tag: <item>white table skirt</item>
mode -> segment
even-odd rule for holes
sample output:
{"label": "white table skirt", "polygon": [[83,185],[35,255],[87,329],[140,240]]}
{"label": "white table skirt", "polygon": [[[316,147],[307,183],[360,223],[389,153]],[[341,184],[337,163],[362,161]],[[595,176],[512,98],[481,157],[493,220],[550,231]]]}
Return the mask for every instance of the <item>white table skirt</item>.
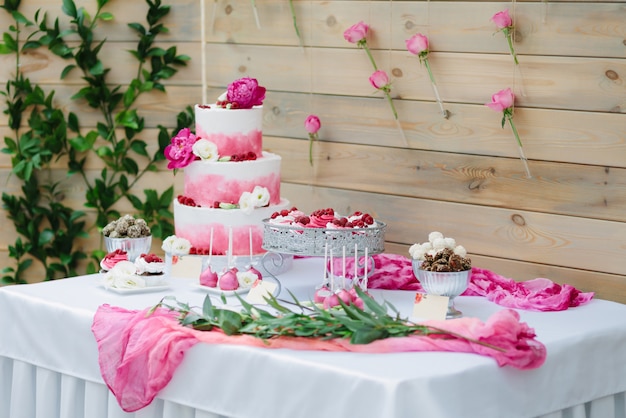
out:
{"label": "white table skirt", "polygon": [[[93,382],[56,372],[19,361],[0,356],[0,375],[2,379],[0,395],[0,417],[7,418],[179,418],[228,418],[223,416],[173,402],[157,399],[149,406],[135,413],[126,413],[120,409],[113,395],[103,383]],[[626,391],[621,393],[597,399],[543,415],[536,418],[626,418]]]}
{"label": "white table skirt", "polygon": [[[172,279],[168,292],[120,295],[102,289],[98,284],[100,276],[94,275],[30,285],[0,288],[0,418],[136,417],[275,418],[359,417],[366,418],[452,417],[511,418],[626,418],[626,306],[596,299],[587,305],[561,312],[520,312],[523,320],[531,325],[548,350],[547,362],[539,369],[525,371],[498,367],[493,359],[467,353],[413,353],[367,354],[274,350],[235,346],[198,344],[188,351],[170,383],[151,405],[133,414],[124,413],[103,383],[98,369],[96,344],[90,329],[95,309],[103,302],[136,310],[153,305],[166,294],[175,294],[179,300],[199,305],[205,296],[187,279]],[[296,260],[291,271],[280,276],[282,283],[302,299],[310,295],[320,273],[320,261],[316,259]],[[460,297],[456,305],[467,315],[485,319],[501,308],[479,297]],[[414,292],[372,291],[377,298],[384,297],[405,313],[410,312]]]}

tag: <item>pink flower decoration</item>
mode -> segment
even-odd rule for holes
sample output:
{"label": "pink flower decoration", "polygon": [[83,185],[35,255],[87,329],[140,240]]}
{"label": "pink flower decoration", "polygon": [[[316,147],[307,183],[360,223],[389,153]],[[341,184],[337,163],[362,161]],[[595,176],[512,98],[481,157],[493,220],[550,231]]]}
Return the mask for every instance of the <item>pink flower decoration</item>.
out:
{"label": "pink flower decoration", "polygon": [[369,80],[374,88],[384,90],[389,84],[389,80],[388,76],[386,72],[381,70],[376,70],[369,78]]}
{"label": "pink flower decoration", "polygon": [[306,118],[305,123],[305,128],[309,134],[316,134],[319,130],[321,126],[321,122],[318,116],[314,115],[310,115]]}
{"label": "pink flower decoration", "polygon": [[171,139],[171,143],[165,148],[164,153],[165,157],[169,160],[168,169],[174,169],[183,168],[190,164],[196,158],[192,150],[193,145],[198,138],[192,133],[188,127],[180,130],[176,136]]}
{"label": "pink flower decoration", "polygon": [[492,102],[485,104],[494,111],[504,111],[512,107],[514,103],[514,95],[511,89],[507,88],[496,93],[492,96]]}
{"label": "pink flower decoration", "polygon": [[407,50],[412,54],[420,56],[420,58],[428,54],[429,42],[428,38],[424,35],[419,33],[414,35],[409,39],[405,40]]}
{"label": "pink flower decoration", "polygon": [[508,28],[513,26],[512,18],[510,17],[508,9],[497,13],[493,16],[491,20],[495,23],[497,28],[500,29]]}
{"label": "pink flower decoration", "polygon": [[257,80],[253,78],[245,77],[232,82],[228,87],[227,92],[227,101],[235,106],[232,106],[239,109],[249,109],[255,106],[262,105],[264,100],[266,91],[265,87],[259,86]]}
{"label": "pink flower decoration", "polygon": [[518,145],[520,157],[525,169],[527,178],[532,178],[527,162],[527,159],[524,153],[522,143],[517,129],[513,120],[514,112],[513,108],[515,97],[511,89],[507,88],[492,95],[492,101],[484,104],[495,111],[501,112],[503,113],[501,124],[502,128],[504,128],[506,122],[508,121]]}
{"label": "pink flower decoration", "polygon": [[312,147],[313,141],[318,138],[318,132],[321,127],[321,122],[318,116],[314,115],[309,115],[306,119],[304,124],[306,130],[309,134],[309,161],[311,165],[313,165],[312,152]]}
{"label": "pink flower decoration", "polygon": [[507,41],[511,55],[513,58],[516,65],[519,64],[513,45],[513,40],[512,38],[514,30],[514,26],[513,21],[509,14],[508,10],[504,10],[495,14],[491,20],[495,23],[498,30],[503,32]]}
{"label": "pink flower decoration", "polygon": [[344,39],[351,43],[358,43],[365,40],[369,30],[369,26],[361,21],[344,31]]}

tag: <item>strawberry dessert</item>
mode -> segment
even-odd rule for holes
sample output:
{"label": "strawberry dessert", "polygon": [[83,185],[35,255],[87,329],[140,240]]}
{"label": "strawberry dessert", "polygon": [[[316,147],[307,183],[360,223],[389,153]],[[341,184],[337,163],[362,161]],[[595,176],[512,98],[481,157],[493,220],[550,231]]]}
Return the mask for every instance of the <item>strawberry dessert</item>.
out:
{"label": "strawberry dessert", "polygon": [[111,270],[116,264],[122,261],[128,261],[128,257],[127,252],[119,249],[107,254],[101,261],[100,264],[101,269],[106,272]]}
{"label": "strawberry dessert", "polygon": [[164,274],[165,267],[165,263],[163,259],[157,255],[150,253],[152,254],[141,254],[135,261],[135,265],[137,269],[137,274],[142,275],[160,275]]}

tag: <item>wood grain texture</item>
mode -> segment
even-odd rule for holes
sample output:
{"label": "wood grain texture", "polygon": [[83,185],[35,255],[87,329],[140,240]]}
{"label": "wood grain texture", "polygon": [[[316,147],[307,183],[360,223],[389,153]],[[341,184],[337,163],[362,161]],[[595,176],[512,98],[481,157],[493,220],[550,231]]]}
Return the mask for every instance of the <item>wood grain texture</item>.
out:
{"label": "wood grain texture", "polygon": [[[291,184],[283,184],[282,194],[295,205],[306,212],[323,207],[333,207],[341,213],[351,213],[356,210],[369,213],[389,224],[385,237],[389,241],[408,244],[425,241],[431,231],[440,231],[447,236],[451,236],[475,254],[529,262],[618,274],[626,272],[626,260],[621,256],[626,250],[626,223],[605,221],[511,209],[497,208],[453,202],[438,201],[348,190]],[[606,242],[612,242],[611,246],[606,246]]]}
{"label": "wood grain texture", "polygon": [[[322,141],[362,144],[403,148],[407,147],[391,116],[387,103],[381,98],[358,98],[300,93],[285,93],[270,91],[264,105],[264,135],[307,139],[302,121],[311,113],[319,115],[323,122],[320,137]],[[528,159],[535,160],[565,162],[613,167],[626,167],[626,136],[624,132],[626,116],[622,114],[535,109],[517,109],[515,119]],[[454,153],[514,158],[519,157],[510,127],[500,128],[500,115],[481,105],[447,104],[446,108],[453,114],[447,121],[440,116],[436,102],[396,101],[402,127],[410,148]],[[169,126],[174,125],[176,114],[187,106],[201,101],[201,92],[194,86],[170,86],[165,94],[155,93],[142,96],[138,101],[146,126],[153,128],[161,124]],[[98,113],[68,98],[76,91],[68,86],[55,87],[57,101],[62,108],[79,114],[81,126],[92,129],[99,119]],[[0,115],[0,136],[15,136],[6,127],[6,115]],[[156,141],[157,130],[147,130],[140,136],[149,144]],[[0,167],[9,167],[8,156],[0,153]],[[214,98],[223,92],[221,88],[211,88],[208,97]]]}

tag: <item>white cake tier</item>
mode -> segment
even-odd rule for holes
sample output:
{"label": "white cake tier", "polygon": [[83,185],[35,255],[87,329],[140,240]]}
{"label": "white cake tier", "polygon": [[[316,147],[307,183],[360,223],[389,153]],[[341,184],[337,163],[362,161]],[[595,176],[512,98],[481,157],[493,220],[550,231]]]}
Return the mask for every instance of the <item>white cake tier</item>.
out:
{"label": "white cake tier", "polygon": [[214,105],[195,106],[195,127],[197,136],[209,140],[217,146],[220,157],[253,152],[260,157],[262,150],[262,106],[257,106],[250,109],[225,109]]}
{"label": "white cake tier", "polygon": [[280,193],[280,182],[281,156],[263,151],[261,159],[236,162],[212,162],[197,160],[184,168],[184,196],[193,199],[197,206],[212,207],[215,202],[239,204],[239,199],[243,192],[252,192],[256,185],[268,189],[271,204],[280,204],[281,200]]}
{"label": "white cake tier", "polygon": [[186,238],[197,249],[208,251],[211,247],[211,233],[213,234],[212,251],[214,255],[226,255],[228,251],[229,233],[232,228],[233,243],[232,247],[233,255],[250,255],[250,237],[252,237],[252,254],[260,254],[266,252],[262,249],[263,237],[263,225],[262,220],[270,217],[274,212],[289,208],[289,200],[281,199],[279,204],[255,209],[252,213],[247,214],[238,209],[227,210],[187,206],[180,204],[177,199],[174,199],[175,236]]}

